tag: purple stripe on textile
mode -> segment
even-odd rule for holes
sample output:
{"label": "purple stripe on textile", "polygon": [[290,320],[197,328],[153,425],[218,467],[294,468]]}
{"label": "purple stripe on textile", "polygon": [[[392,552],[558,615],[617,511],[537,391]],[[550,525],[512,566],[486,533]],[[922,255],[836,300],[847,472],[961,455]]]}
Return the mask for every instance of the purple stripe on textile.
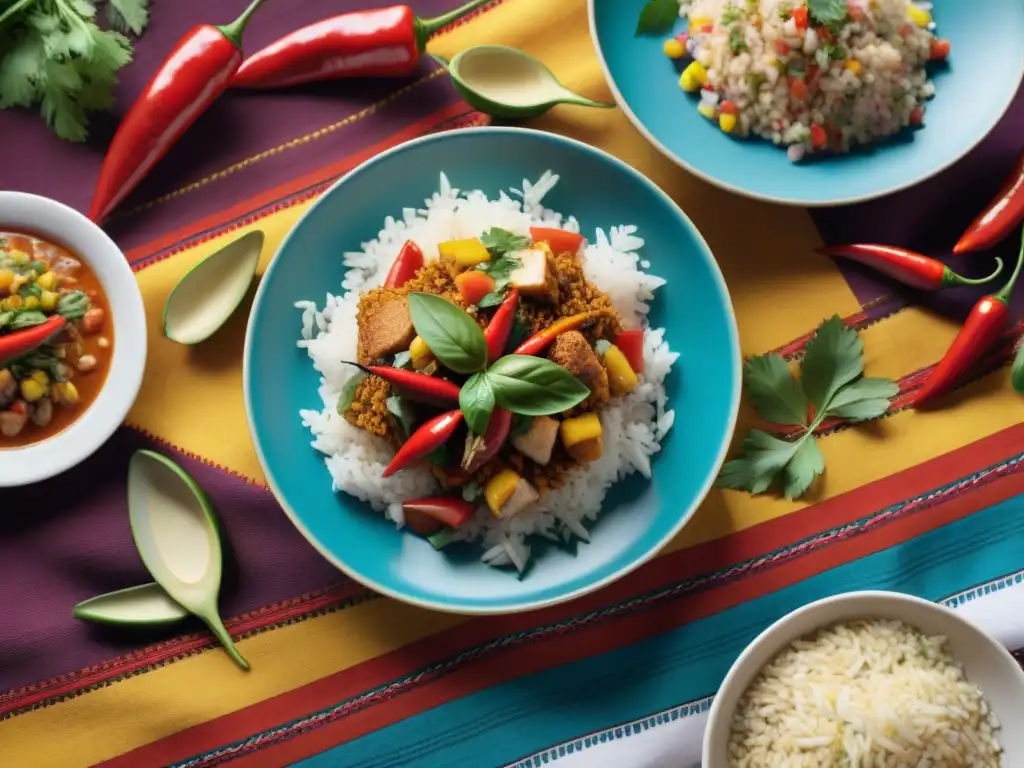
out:
{"label": "purple stripe on textile", "polygon": [[159,632],[105,629],[73,619],[72,605],[87,597],[151,580],[136,551],[129,528],[125,498],[127,462],[135,449],[152,448],[176,460],[207,490],[217,506],[231,550],[226,559],[220,607],[225,617],[235,616],[345,579],[339,572],[306,543],[267,490],[153,442],[130,428],[122,428],[98,453],[77,468],[39,485],[4,490],[3,513],[0,517],[0,617],[0,692],[31,684],[107,660],[156,641],[198,629],[198,625],[182,625]]}
{"label": "purple stripe on textile", "polygon": [[[1013,235],[990,254],[952,255],[951,249],[968,224],[998,191],[1024,145],[1024,93],[1022,89],[998,127],[970,154],[951,168],[918,186],[888,197],[855,206],[812,210],[812,215],[823,239],[830,244],[846,242],[878,242],[911,248],[947,262],[954,270],[973,276],[985,275],[992,269],[992,256],[999,255],[1006,261],[1008,270],[1012,268],[1019,246],[1019,238]],[[966,316],[976,299],[994,288],[958,288],[936,293],[914,292],[881,277],[866,267],[841,261],[840,268],[861,304],[894,294],[958,319]],[[1013,304],[1016,320],[1024,319],[1024,291],[1018,290]],[[941,125],[931,125],[926,130],[942,131]]]}
{"label": "purple stripe on textile", "polygon": [[[275,92],[228,92],[187,134],[119,210],[120,215],[143,203],[209,177],[228,167],[347,119],[436,70],[436,65],[429,59],[410,78],[369,81],[343,81]],[[340,160],[392,135],[403,127],[459,100],[445,75],[413,88],[379,111],[318,138],[284,150],[160,206],[111,222],[110,231],[124,249],[135,247],[199,219],[238,204],[249,197]],[[87,211],[104,152],[116,127],[117,116],[95,115],[90,143],[84,146],[60,141],[45,127],[36,111],[0,110],[0,189],[16,189],[55,198],[79,210]],[[124,113],[177,40],[198,22],[225,23],[241,12],[249,0],[177,0],[154,4],[150,29],[136,45],[136,59],[124,72],[118,94],[119,112]],[[306,0],[300,3],[266,3],[253,18],[245,36],[246,50],[253,51],[295,28],[328,16],[367,7],[365,0]],[[435,15],[453,6],[451,0],[412,0],[409,4],[422,15]]]}

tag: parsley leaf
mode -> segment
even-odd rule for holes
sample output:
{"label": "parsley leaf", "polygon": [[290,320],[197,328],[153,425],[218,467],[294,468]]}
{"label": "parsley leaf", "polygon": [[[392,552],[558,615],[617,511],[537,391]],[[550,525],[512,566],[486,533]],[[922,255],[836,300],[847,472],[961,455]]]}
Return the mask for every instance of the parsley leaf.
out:
{"label": "parsley leaf", "polygon": [[847,0],[807,0],[807,8],[809,13],[817,23],[824,25],[836,24],[842,22],[847,18],[848,10],[848,5]]}
{"label": "parsley leaf", "polygon": [[532,243],[531,238],[518,235],[506,230],[497,227],[493,227],[480,236],[480,241],[488,250],[492,256],[503,256],[507,253],[528,248]]}
{"label": "parsley leaf", "polygon": [[[495,282],[495,290],[483,298],[490,302],[494,301],[494,297],[496,293],[500,297],[496,303],[500,304],[504,290],[508,286],[512,273],[521,266],[521,262],[518,258],[508,255],[504,255],[496,259],[480,263],[476,269],[489,275]],[[489,303],[480,306],[490,306],[493,304]]]}
{"label": "parsley leaf", "polygon": [[[863,377],[863,346],[855,331],[845,327],[837,315],[821,324],[808,345],[800,367],[802,376],[798,385],[785,361],[777,355],[751,357],[744,366],[744,379],[748,395],[762,417],[771,422],[803,427],[793,439],[783,439],[757,429],[752,430],[742,444],[740,455],[724,465],[717,481],[718,486],[748,491],[754,494],[763,493],[779,480],[783,495],[788,499],[800,498],[826,468],[813,432],[828,417],[839,417],[855,422],[881,417],[889,408],[891,399],[899,393],[899,387],[889,379]],[[815,405],[815,418],[807,424],[808,402]]]}
{"label": "parsley leaf", "polygon": [[832,43],[828,43],[821,48],[825,53],[830,61],[841,61],[847,59],[847,52],[845,48],[839,45]]}
{"label": "parsley leaf", "polygon": [[662,34],[668,32],[680,17],[680,5],[679,0],[649,0],[642,10],[640,14],[635,32],[636,37],[642,34]]}
{"label": "parsley leaf", "polygon": [[749,50],[745,40],[745,34],[739,26],[735,26],[730,29],[728,41],[731,51],[736,54]]}
{"label": "parsley leaf", "polygon": [[7,1],[0,12],[0,110],[16,107],[29,108],[37,104],[45,121],[60,138],[81,143],[87,138],[89,113],[111,109],[114,104],[113,90],[118,81],[117,72],[132,60],[132,42],[118,28],[142,34],[148,21],[148,0],[108,0],[108,16],[115,20],[113,31],[96,26],[97,3],[90,0],[61,0],[57,2]]}

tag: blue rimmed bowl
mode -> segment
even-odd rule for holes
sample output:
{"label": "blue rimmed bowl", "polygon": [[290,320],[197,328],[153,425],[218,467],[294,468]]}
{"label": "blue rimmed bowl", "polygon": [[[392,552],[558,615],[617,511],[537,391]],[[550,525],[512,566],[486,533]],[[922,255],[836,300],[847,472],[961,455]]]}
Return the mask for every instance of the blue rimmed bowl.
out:
{"label": "blue rimmed bowl", "polygon": [[[922,182],[961,159],[993,129],[1010,105],[1024,76],[1024,4],[1018,0],[985,0],[984,4],[965,0],[932,0],[938,35],[952,42],[949,64],[933,71],[937,94],[927,105],[925,129],[904,132],[874,148],[799,164],[790,163],[784,151],[760,139],[740,140],[730,137],[698,113],[693,98],[679,90],[677,69],[661,50],[665,37],[633,34],[645,0],[588,0],[591,32],[604,72],[618,104],[638,129],[667,158],[705,180],[739,194],[771,202],[804,206],[844,205],[880,197]],[[686,30],[681,18],[669,36]]]}
{"label": "blue rimmed bowl", "polygon": [[[735,319],[723,278],[701,235],[674,202],[637,171],[604,152],[561,136],[514,128],[479,128],[446,132],[403,144],[361,165],[330,188],[293,228],[264,274],[249,320],[244,357],[245,400],[251,435],[271,489],[300,532],[333,564],[374,591],[427,608],[467,614],[512,613],[566,601],[613,582],[655,555],[690,519],[716,477],[734,428],[740,389],[740,356]],[[476,546],[461,554],[438,553],[424,540],[402,531],[349,495],[333,492],[323,456],[310,447],[311,435],[298,418],[299,409],[321,409],[318,376],[304,350],[296,347],[301,322],[293,302],[339,292],[345,269],[340,254],[376,237],[385,218],[417,205],[436,191],[441,170],[459,189],[483,189],[489,196],[538,178],[548,168],[561,176],[560,182],[544,201],[546,206],[577,217],[585,233],[619,224],[635,224],[646,243],[641,256],[651,262],[651,271],[667,279],[653,303],[652,325],[666,328],[667,341],[681,355],[665,385],[677,420],[654,461],[653,480],[629,479],[611,491],[590,542],[571,551],[535,545],[533,563],[523,577],[481,564]]]}

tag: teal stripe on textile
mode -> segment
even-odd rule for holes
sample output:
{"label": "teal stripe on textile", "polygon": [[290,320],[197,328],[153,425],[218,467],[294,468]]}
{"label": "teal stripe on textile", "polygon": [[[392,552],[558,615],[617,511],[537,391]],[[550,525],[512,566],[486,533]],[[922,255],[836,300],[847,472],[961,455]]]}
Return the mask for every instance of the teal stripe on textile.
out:
{"label": "teal stripe on textile", "polygon": [[[900,545],[835,568],[806,581],[628,647],[535,674],[461,698],[297,763],[303,768],[395,768],[461,766],[484,768],[504,765],[550,746],[712,693],[740,651],[771,622],[797,607],[826,596],[857,589],[891,589],[938,600],[1019,569],[1024,563],[1024,497],[1013,498]],[[770,571],[757,578],[771,579]]]}

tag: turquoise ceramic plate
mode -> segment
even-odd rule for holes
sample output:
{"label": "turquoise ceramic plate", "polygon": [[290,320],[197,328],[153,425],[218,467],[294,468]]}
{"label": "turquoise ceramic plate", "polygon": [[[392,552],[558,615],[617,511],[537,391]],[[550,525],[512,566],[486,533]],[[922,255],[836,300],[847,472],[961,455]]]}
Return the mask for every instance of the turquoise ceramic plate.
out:
{"label": "turquoise ceramic plate", "polygon": [[[795,165],[788,161],[785,152],[762,140],[734,140],[697,113],[694,98],[679,90],[676,64],[662,53],[663,37],[633,35],[644,0],[588,0],[592,35],[607,78],[618,103],[635,125],[667,157],[705,180],[737,193],[767,201],[806,206],[843,205],[882,196],[923,181],[960,159],[989,133],[1010,105],[1024,74],[1024,1],[1015,0],[933,0],[937,32],[952,44],[949,66],[934,70],[937,96],[927,104],[925,129],[906,132],[871,150]],[[685,22],[680,18],[672,34],[685,31]]]}
{"label": "turquoise ceramic plate", "polygon": [[[350,576],[378,592],[425,607],[462,613],[503,613],[521,611],[567,600],[612,582],[650,558],[686,524],[714,480],[733,431],[740,389],[740,357],[734,316],[722,276],[699,232],[677,206],[645,177],[611,156],[578,142],[549,134],[512,128],[482,128],[447,132],[404,144],[365,163],[337,182],[302,218],[283,243],[262,280],[250,318],[245,347],[244,382],[249,428],[272,490],[297,527],[322,554]],[[437,190],[440,170],[460,189],[483,189],[490,195],[536,178],[549,168],[562,178],[544,202],[548,207],[575,216],[592,238],[594,228],[633,223],[647,242],[642,254],[668,283],[658,291],[651,317],[654,325],[665,327],[670,345],[682,354],[667,382],[676,423],[655,460],[653,481],[629,480],[612,490],[590,544],[580,544],[574,553],[549,546],[534,545],[534,560],[524,577],[481,564],[477,546],[438,553],[424,539],[399,531],[366,505],[347,495],[333,493],[323,458],[310,447],[311,437],[297,415],[300,408],[320,409],[318,377],[305,353],[296,347],[301,317],[292,304],[299,299],[323,300],[327,291],[339,291],[344,271],[341,254],[376,236],[386,216],[400,216],[403,207],[416,206]]]}

